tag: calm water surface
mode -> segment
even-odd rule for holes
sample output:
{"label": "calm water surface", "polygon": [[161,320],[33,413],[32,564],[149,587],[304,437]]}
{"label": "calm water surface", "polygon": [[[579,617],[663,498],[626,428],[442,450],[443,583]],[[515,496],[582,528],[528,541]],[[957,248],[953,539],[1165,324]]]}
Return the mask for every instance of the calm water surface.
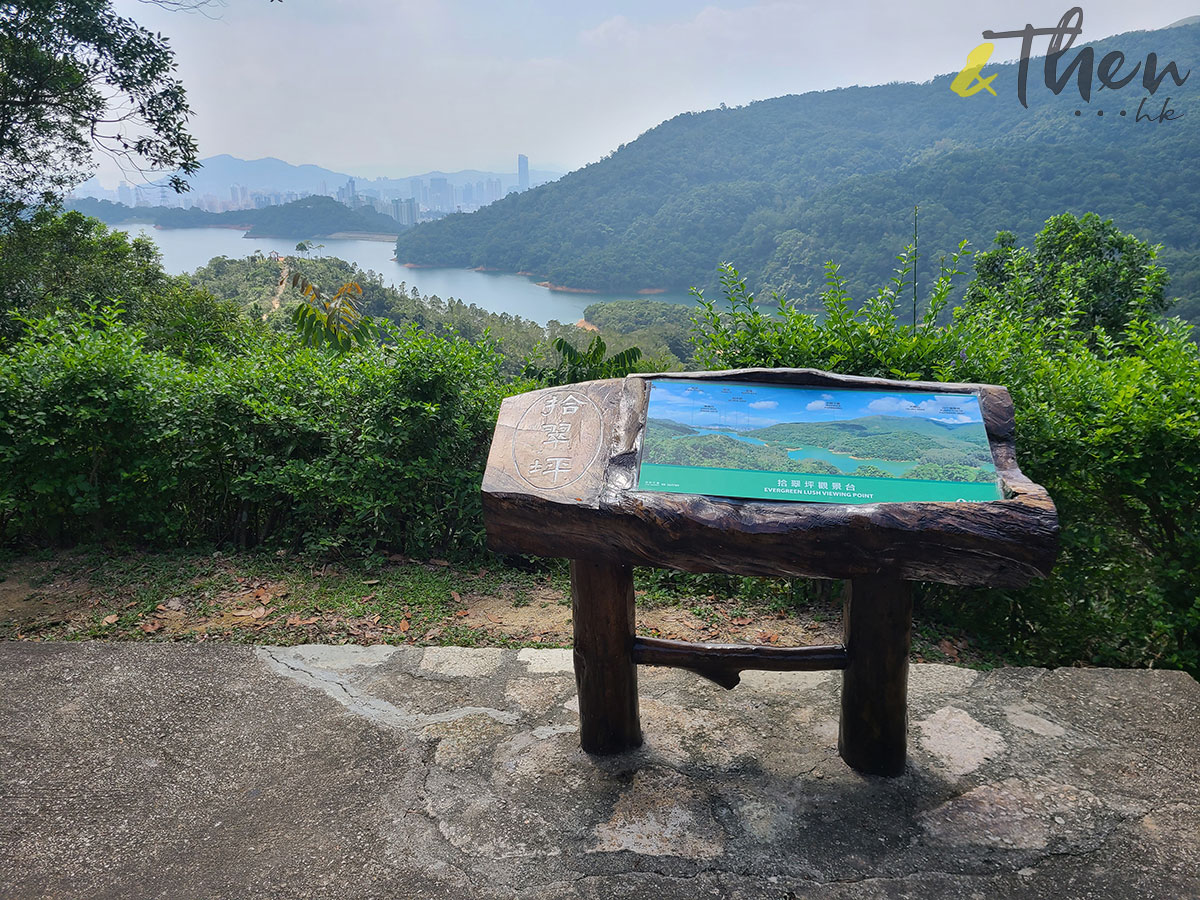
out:
{"label": "calm water surface", "polygon": [[[695,303],[691,297],[684,293],[656,295],[646,298],[631,294],[576,294],[550,291],[536,285],[533,279],[517,275],[479,272],[467,269],[425,268],[409,269],[392,260],[395,248],[392,242],[325,239],[313,255],[338,257],[380,274],[385,283],[415,287],[423,296],[434,295],[444,299],[452,297],[497,313],[507,313],[543,323],[552,320],[575,322],[582,318],[585,307],[595,302],[621,299],[652,299],[687,304]],[[128,223],[111,227],[135,234],[144,233],[156,242],[162,253],[165,268],[172,274],[191,272],[218,256],[241,258],[259,251],[264,253],[294,254],[297,240],[271,238],[245,238],[239,230],[218,228],[158,229],[151,224]]]}

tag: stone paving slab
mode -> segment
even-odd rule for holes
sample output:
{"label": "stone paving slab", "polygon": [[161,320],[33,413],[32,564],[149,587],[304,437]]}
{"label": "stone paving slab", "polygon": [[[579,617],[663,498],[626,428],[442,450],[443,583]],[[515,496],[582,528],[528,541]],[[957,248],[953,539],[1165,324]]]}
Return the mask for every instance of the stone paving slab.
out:
{"label": "stone paving slab", "polygon": [[1200,685],[1182,672],[1006,669],[985,673],[937,665],[914,665],[910,680],[910,766],[896,779],[863,777],[844,767],[836,753],[838,673],[745,673],[743,685],[729,693],[684,671],[640,670],[644,748],[620,757],[593,759],[578,750],[575,692],[568,651],[362,647],[253,648],[217,645],[8,643],[0,652],[0,898],[29,898],[596,898],[1015,898],[1200,898]]}

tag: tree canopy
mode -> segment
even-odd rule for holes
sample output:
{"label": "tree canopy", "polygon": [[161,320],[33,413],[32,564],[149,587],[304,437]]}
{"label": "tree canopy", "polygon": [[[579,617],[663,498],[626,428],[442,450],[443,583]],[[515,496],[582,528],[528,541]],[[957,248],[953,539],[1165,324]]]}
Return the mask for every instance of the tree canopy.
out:
{"label": "tree canopy", "polygon": [[92,150],[108,154],[124,167],[144,171],[165,171],[169,185],[177,191],[187,190],[184,176],[198,170],[197,145],[185,126],[190,112],[182,83],[174,77],[175,61],[166,39],[113,12],[110,0],[22,0],[0,4],[0,200],[10,207],[48,201],[76,182],[89,167]]}

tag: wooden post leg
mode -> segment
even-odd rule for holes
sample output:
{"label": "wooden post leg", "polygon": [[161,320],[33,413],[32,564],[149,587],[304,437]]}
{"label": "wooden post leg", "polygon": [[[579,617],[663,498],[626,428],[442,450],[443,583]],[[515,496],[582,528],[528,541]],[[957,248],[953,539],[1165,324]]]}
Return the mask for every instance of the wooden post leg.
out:
{"label": "wooden post leg", "polygon": [[614,754],[640,746],[642,741],[639,717],[636,669],[632,654],[635,625],[633,576],[630,566],[573,559],[570,566],[574,631],[574,663],[579,701],[581,746],[587,753]]}
{"label": "wooden post leg", "polygon": [[839,740],[839,751],[844,761],[854,769],[869,774],[893,776],[903,773],[906,757],[908,659],[911,641],[912,599],[909,584],[891,577],[856,578],[848,584],[844,610],[844,638],[849,662],[844,672]]}

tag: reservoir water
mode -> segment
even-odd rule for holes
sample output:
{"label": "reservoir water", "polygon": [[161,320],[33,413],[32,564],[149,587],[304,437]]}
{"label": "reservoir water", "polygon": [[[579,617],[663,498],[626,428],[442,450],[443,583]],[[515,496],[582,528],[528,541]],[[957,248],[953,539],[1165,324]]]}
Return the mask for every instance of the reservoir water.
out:
{"label": "reservoir water", "polygon": [[[536,284],[532,277],[450,268],[407,268],[393,260],[394,243],[380,241],[326,239],[313,242],[322,246],[312,252],[312,256],[333,256],[355,263],[361,268],[382,275],[384,284],[413,286],[424,296],[436,296],[442,299],[455,298],[496,313],[508,313],[544,324],[552,319],[571,324],[582,318],[586,307],[595,302],[623,299],[651,299],[693,305],[695,300],[684,292],[640,297],[636,294],[572,293],[549,290]],[[167,271],[173,274],[189,273],[218,256],[241,258],[259,251],[265,253],[295,254],[296,240],[277,238],[245,238],[240,230],[219,228],[159,229],[150,224],[127,223],[110,227],[134,234],[144,233],[158,245]]]}

